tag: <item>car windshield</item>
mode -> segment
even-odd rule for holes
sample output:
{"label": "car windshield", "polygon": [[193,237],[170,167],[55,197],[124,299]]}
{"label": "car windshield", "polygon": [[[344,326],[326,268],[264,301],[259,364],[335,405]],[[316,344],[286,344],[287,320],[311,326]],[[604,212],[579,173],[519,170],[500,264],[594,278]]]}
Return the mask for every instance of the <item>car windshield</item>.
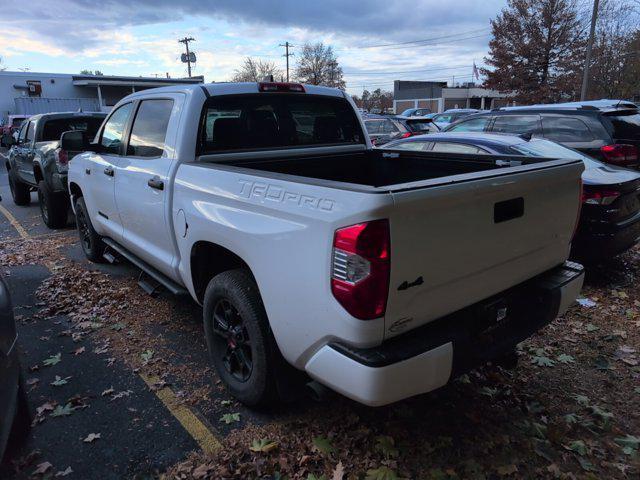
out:
{"label": "car windshield", "polygon": [[611,122],[614,128],[613,137],[617,139],[625,139],[640,140],[640,114],[636,110],[634,113],[610,115],[606,116]]}
{"label": "car windshield", "polygon": [[77,116],[70,118],[59,118],[46,121],[42,133],[42,139],[39,141],[54,141],[59,140],[63,132],[75,130],[86,132],[87,137],[90,138],[94,137],[103,121],[103,117],[85,117]]}
{"label": "car windshield", "polygon": [[595,168],[601,166],[601,163],[575,150],[563,146],[554,142],[542,139],[532,139],[529,141],[523,141],[523,143],[513,145],[510,147],[523,154],[530,156],[555,158],[576,159],[582,160],[585,164],[585,168]]}
{"label": "car windshield", "polygon": [[421,119],[417,120],[407,120],[406,123],[407,127],[413,132],[428,132],[432,130],[432,121],[427,119],[423,120]]}

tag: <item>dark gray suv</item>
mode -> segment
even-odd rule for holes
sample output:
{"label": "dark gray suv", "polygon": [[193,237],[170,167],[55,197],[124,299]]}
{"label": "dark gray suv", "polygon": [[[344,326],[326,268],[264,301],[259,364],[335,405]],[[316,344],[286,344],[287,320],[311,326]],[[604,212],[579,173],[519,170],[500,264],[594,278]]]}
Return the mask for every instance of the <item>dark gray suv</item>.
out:
{"label": "dark gray suv", "polygon": [[542,137],[575,149],[604,162],[619,166],[638,168],[640,164],[639,156],[640,140],[640,111],[635,104],[617,100],[600,100],[594,101],[515,107],[506,107],[467,117],[448,126],[444,131],[449,132],[482,132],[520,134],[528,134],[534,137]]}

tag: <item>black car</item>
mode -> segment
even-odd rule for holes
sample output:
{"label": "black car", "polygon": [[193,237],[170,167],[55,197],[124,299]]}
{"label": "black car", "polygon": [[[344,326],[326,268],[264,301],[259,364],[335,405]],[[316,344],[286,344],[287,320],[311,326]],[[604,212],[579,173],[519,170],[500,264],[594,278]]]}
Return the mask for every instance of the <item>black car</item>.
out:
{"label": "black car", "polygon": [[504,108],[496,109],[486,113],[469,116],[443,129],[447,132],[481,132],[523,134],[549,139],[578,150],[592,157],[613,165],[637,168],[640,164],[639,158],[640,138],[640,111],[634,103],[615,100],[592,101]]}
{"label": "black car", "polygon": [[581,158],[586,166],[582,176],[583,184],[583,204],[578,228],[573,241],[572,256],[585,261],[594,261],[606,259],[624,251],[636,244],[640,236],[640,173],[635,171],[602,163],[577,151],[545,139],[503,134],[469,133],[455,133],[451,132],[417,136],[385,144],[385,149],[402,149],[473,154],[520,155],[556,158]]}
{"label": "black car", "polygon": [[420,135],[429,132],[435,132],[439,130],[432,122],[431,120],[418,117],[395,117],[369,116],[364,118],[365,127],[371,141],[374,146],[379,146],[396,139],[409,137],[415,135]]}

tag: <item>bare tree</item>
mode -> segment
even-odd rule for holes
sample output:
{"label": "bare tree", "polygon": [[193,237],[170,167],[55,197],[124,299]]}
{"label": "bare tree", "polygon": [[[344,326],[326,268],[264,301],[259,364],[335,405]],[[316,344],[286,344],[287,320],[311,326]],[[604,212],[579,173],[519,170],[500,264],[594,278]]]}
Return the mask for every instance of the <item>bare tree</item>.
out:
{"label": "bare tree", "polygon": [[278,68],[274,62],[257,60],[250,57],[246,57],[240,69],[236,69],[232,81],[236,82],[258,82],[264,80],[265,77],[273,76],[275,80],[280,80],[283,74],[282,70]]}
{"label": "bare tree", "polygon": [[316,85],[321,85],[343,89],[347,88],[343,77],[343,73],[331,46],[326,46],[321,42],[313,44],[305,44],[302,49],[298,58],[296,69],[296,77],[299,82]]}
{"label": "bare tree", "polygon": [[481,69],[487,78],[485,85],[503,92],[513,93],[515,98],[522,103],[551,102],[574,98],[579,90],[580,79],[579,72],[585,44],[585,26],[575,0],[508,0],[508,4],[491,24],[493,37],[489,44],[490,50],[485,62],[493,68]]}
{"label": "bare tree", "polygon": [[605,0],[600,5],[593,50],[592,63],[590,70],[590,89],[588,98],[629,98],[640,94],[640,87],[637,80],[640,72],[640,30],[638,22],[639,12],[635,8],[640,2],[624,2]]}

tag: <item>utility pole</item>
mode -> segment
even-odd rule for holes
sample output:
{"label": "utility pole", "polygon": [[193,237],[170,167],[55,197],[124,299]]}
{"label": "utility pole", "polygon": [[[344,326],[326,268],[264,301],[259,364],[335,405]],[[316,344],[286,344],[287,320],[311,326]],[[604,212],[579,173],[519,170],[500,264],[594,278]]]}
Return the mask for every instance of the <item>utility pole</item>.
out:
{"label": "utility pole", "polygon": [[586,55],[583,72],[582,86],[581,91],[580,100],[582,101],[586,100],[588,90],[589,78],[589,74],[592,50],[593,40],[594,42],[595,31],[597,20],[598,8],[599,4],[599,0],[594,0],[592,16],[591,20],[590,33],[587,46]]}
{"label": "utility pole", "polygon": [[191,37],[186,37],[182,39],[178,39],[179,43],[183,43],[185,44],[186,52],[186,56],[188,68],[188,77],[191,78],[191,61],[189,47],[189,42],[195,41],[195,39]]}
{"label": "utility pole", "polygon": [[289,48],[295,47],[292,45],[287,41],[285,44],[279,44],[279,46],[285,47],[286,52],[283,56],[287,57],[286,58],[286,81],[288,82],[290,81],[289,72],[289,57],[294,55],[293,53],[289,53]]}

